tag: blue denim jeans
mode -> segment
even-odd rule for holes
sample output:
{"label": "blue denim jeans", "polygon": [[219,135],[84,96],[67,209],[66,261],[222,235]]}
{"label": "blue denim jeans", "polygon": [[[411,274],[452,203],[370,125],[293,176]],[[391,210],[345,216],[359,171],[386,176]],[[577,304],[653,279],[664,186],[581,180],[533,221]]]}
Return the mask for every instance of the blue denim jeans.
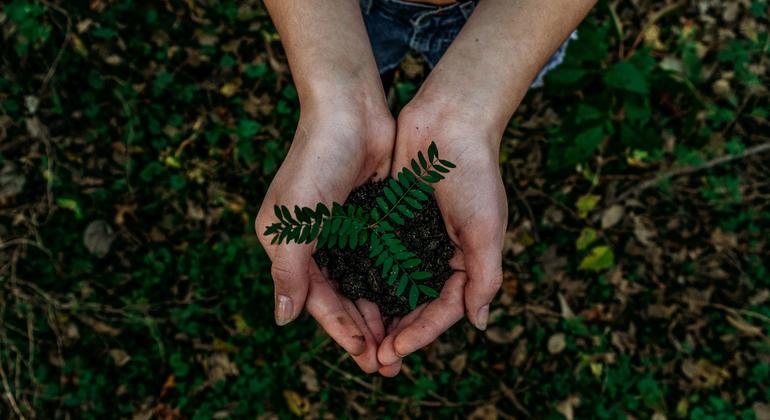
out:
{"label": "blue denim jeans", "polygon": [[[364,20],[380,73],[384,74],[398,67],[401,62],[411,49],[423,56],[431,68],[435,66],[470,16],[479,0],[464,0],[448,5],[442,6],[410,2],[401,0],[360,0]],[[531,87],[538,87],[542,85],[543,77],[547,72],[560,64],[564,57],[569,41],[577,36],[574,32],[551,58],[538,75]]]}

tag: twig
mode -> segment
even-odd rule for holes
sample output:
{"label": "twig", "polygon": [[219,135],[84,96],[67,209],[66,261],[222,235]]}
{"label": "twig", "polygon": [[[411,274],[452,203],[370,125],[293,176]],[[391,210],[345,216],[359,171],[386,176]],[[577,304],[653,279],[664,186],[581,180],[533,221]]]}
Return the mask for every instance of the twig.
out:
{"label": "twig", "polygon": [[43,4],[64,15],[67,22],[66,31],[63,42],[53,62],[49,68],[38,92],[38,96],[42,95],[49,82],[53,76],[66,48],[66,44],[68,43],[71,32],[71,18],[67,12],[62,8],[47,1],[42,1]]}
{"label": "twig", "polygon": [[616,10],[617,6],[617,1],[613,1],[608,5],[612,20],[618,36],[618,56],[622,59],[624,56],[624,45],[623,26],[620,20]]}
{"label": "twig", "polygon": [[627,55],[629,56],[636,50],[638,46],[641,42],[647,30],[651,27],[659,20],[669,14],[686,5],[686,1],[679,1],[679,2],[671,4],[652,14],[650,18],[642,27],[634,42],[629,50]]}
{"label": "twig", "polygon": [[722,156],[711,160],[703,164],[695,166],[688,166],[676,169],[657,176],[625,191],[615,199],[605,204],[605,207],[609,207],[614,204],[622,202],[631,197],[670,178],[686,175],[736,160],[744,159],[750,156],[770,151],[770,143],[765,143],[747,149],[743,152],[739,154]]}
{"label": "twig", "polygon": [[10,388],[3,366],[2,360],[0,360],[0,377],[3,386],[6,399],[13,410],[20,419],[25,419],[24,415],[21,412],[17,404],[14,396]]}
{"label": "twig", "polygon": [[531,221],[532,225],[532,231],[536,242],[540,242],[540,240],[537,228],[537,221],[531,208],[531,207],[525,197],[515,184],[517,183],[515,181],[510,183],[515,193],[519,199],[524,205],[527,211]]}

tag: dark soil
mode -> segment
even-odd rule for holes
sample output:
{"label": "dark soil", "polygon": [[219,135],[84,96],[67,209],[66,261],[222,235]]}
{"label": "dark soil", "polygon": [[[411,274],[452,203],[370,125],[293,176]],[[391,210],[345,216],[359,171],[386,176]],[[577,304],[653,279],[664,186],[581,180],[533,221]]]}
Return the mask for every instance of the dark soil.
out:
{"label": "dark soil", "polygon": [[[374,262],[368,258],[369,246],[359,246],[356,250],[344,249],[321,249],[313,255],[319,266],[327,268],[329,276],[336,281],[342,293],[351,299],[365,298],[377,304],[383,317],[389,318],[406,314],[411,311],[408,301],[408,289],[400,298],[395,295],[396,284],[389,286],[386,281],[380,277],[380,268],[374,268]],[[420,282],[439,292],[452,272],[449,262],[453,254],[454,250],[435,200],[431,197],[420,212],[415,212],[415,218],[406,220],[405,225],[401,226],[394,224],[395,232],[407,249],[415,253],[423,261],[418,269],[433,273],[432,278]],[[376,205],[375,198],[382,195],[386,182],[367,182],[352,192],[346,202],[369,210]],[[422,293],[417,304],[421,304],[432,299]]]}

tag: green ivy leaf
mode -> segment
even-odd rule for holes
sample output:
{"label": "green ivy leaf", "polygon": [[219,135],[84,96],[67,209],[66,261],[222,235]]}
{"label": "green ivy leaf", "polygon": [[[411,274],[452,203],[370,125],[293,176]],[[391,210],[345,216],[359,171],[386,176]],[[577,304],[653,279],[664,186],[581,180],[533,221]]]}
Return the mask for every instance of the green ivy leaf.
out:
{"label": "green ivy leaf", "polygon": [[597,231],[592,228],[584,228],[581,232],[576,242],[576,246],[577,250],[581,250],[581,251],[585,249],[592,243],[597,239]]}
{"label": "green ivy leaf", "polygon": [[626,61],[622,61],[614,64],[604,73],[603,78],[606,85],[618,89],[645,95],[649,94],[649,87],[647,77],[643,72],[630,62]]}
{"label": "green ivy leaf", "polygon": [[597,246],[591,250],[591,251],[581,262],[579,266],[579,270],[586,270],[598,272],[614,267],[614,252],[607,246]]}

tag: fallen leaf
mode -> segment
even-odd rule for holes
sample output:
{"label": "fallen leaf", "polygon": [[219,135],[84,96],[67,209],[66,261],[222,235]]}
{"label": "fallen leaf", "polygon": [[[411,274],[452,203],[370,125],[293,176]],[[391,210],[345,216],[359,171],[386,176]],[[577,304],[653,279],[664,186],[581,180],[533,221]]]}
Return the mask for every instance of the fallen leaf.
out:
{"label": "fallen leaf", "polygon": [[18,172],[15,164],[7,160],[3,163],[3,167],[0,170],[0,203],[20,193],[23,189],[26,180],[25,176]]}
{"label": "fallen leaf", "polygon": [[91,254],[101,258],[107,255],[116,236],[111,227],[105,220],[96,220],[89,223],[84,232],[83,241],[85,246]]}
{"label": "fallen leaf", "polygon": [[303,383],[309,392],[316,392],[320,391],[320,386],[318,382],[317,377],[315,370],[311,367],[305,364],[301,364],[300,367],[301,374],[300,379]]}
{"label": "fallen leaf", "polygon": [[456,373],[461,374],[464,369],[467,363],[467,353],[462,353],[457,355],[451,360],[450,364],[450,368]]}
{"label": "fallen leaf", "polygon": [[292,390],[284,390],[283,395],[291,412],[298,416],[303,416],[309,413],[310,409],[310,403],[307,398],[302,396],[296,392]]}
{"label": "fallen leaf", "polygon": [[557,404],[556,410],[564,416],[568,420],[574,420],[574,409],[580,405],[580,399],[577,395],[572,395],[564,400]]}
{"label": "fallen leaf", "polygon": [[215,353],[207,358],[204,363],[204,366],[209,383],[214,384],[225,379],[229,376],[239,376],[239,371],[235,363],[231,361],[226,353]]}
{"label": "fallen leaf", "polygon": [[591,251],[581,262],[579,266],[579,270],[601,271],[610,268],[614,266],[614,253],[608,246],[597,246],[591,250]]}
{"label": "fallen leaf", "polygon": [[499,415],[496,407],[493,403],[489,403],[478,407],[472,412],[468,418],[470,420],[496,420]]}
{"label": "fallen leaf", "polygon": [[566,338],[564,333],[556,333],[551,336],[548,341],[547,345],[548,351],[552,354],[557,354],[562,352],[566,347]]}
{"label": "fallen leaf", "polygon": [[770,420],[770,403],[755,402],[752,406],[752,408],[756,417],[756,420]]}
{"label": "fallen leaf", "polygon": [[511,329],[507,329],[500,327],[496,326],[488,328],[485,332],[486,337],[491,341],[498,344],[504,344],[513,342],[517,338],[523,333],[524,329],[523,325],[517,325]]}
{"label": "fallen leaf", "polygon": [[607,229],[617,224],[621,220],[625,213],[624,207],[616,204],[617,205],[613,205],[604,211],[601,218],[601,225],[602,229]]}
{"label": "fallen leaf", "polygon": [[599,195],[588,194],[580,197],[577,201],[576,206],[578,211],[578,215],[582,218],[585,218],[589,212],[595,208],[601,198]]}
{"label": "fallen leaf", "polygon": [[589,245],[597,240],[598,236],[596,230],[591,228],[585,228],[581,231],[580,235],[576,241],[576,247],[578,250],[582,250],[586,249]]}
{"label": "fallen leaf", "polygon": [[131,358],[128,353],[121,349],[111,349],[109,352],[110,357],[112,358],[116,366],[121,367],[128,363]]}

